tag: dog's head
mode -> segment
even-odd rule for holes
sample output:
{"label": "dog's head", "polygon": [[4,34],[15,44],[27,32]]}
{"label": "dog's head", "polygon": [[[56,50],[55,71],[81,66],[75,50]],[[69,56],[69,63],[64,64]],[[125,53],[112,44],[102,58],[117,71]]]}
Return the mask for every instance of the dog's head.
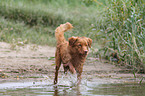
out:
{"label": "dog's head", "polygon": [[73,37],[69,38],[69,46],[71,47],[71,51],[74,53],[77,53],[83,55],[87,55],[90,47],[91,47],[92,41],[92,39],[85,37]]}

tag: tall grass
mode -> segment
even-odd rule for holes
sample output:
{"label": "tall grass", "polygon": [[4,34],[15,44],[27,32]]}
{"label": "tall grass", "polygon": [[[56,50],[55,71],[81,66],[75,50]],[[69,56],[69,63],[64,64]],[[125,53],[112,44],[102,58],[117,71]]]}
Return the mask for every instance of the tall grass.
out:
{"label": "tall grass", "polygon": [[101,34],[100,39],[103,39],[104,41],[103,47],[104,53],[104,55],[108,56],[110,59],[110,54],[113,53],[117,55],[118,55],[119,58],[117,58],[118,63],[120,63],[128,67],[129,68],[133,68],[134,71],[141,72],[145,72],[145,29],[145,6],[143,0],[112,0],[105,3],[110,6],[106,6],[106,10],[104,16],[105,21],[106,23],[103,22],[102,33],[104,34],[98,33]]}

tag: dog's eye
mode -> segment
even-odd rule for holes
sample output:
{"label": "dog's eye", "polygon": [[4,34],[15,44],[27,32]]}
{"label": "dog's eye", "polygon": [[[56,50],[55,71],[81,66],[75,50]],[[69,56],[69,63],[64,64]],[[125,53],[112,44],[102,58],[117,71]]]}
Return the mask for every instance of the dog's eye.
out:
{"label": "dog's eye", "polygon": [[80,44],[77,46],[81,47],[83,45]]}

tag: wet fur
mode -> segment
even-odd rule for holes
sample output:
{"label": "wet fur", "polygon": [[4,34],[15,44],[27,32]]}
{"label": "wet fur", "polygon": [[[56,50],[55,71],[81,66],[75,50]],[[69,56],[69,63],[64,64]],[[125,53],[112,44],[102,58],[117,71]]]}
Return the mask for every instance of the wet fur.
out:
{"label": "wet fur", "polygon": [[77,80],[78,80],[77,84],[79,84],[81,80],[81,76],[83,68],[83,65],[86,59],[87,53],[88,55],[89,47],[91,47],[92,41],[92,39],[85,37],[70,37],[67,42],[65,39],[64,35],[64,31],[65,33],[66,31],[71,29],[74,27],[68,22],[64,24],[62,24],[58,27],[56,28],[55,32],[55,36],[57,40],[57,43],[55,57],[55,64],[56,62],[55,73],[54,84],[57,84],[58,78],[58,71],[60,67],[61,63],[63,63],[64,73],[67,73],[68,69],[72,74],[77,73]]}

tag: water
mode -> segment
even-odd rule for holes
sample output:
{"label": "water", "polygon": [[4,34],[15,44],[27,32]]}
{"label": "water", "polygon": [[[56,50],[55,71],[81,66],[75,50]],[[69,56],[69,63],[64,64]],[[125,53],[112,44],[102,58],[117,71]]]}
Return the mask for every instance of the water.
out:
{"label": "water", "polygon": [[139,84],[134,82],[122,83],[116,83],[110,82],[112,83],[106,82],[106,80],[109,81],[111,80],[98,79],[90,81],[86,80],[82,80],[82,84],[79,86],[75,86],[74,82],[65,80],[64,78],[61,78],[59,84],[54,86],[50,80],[34,81],[36,82],[32,81],[26,82],[28,81],[12,82],[6,82],[0,83],[0,96],[145,96],[145,83]]}

